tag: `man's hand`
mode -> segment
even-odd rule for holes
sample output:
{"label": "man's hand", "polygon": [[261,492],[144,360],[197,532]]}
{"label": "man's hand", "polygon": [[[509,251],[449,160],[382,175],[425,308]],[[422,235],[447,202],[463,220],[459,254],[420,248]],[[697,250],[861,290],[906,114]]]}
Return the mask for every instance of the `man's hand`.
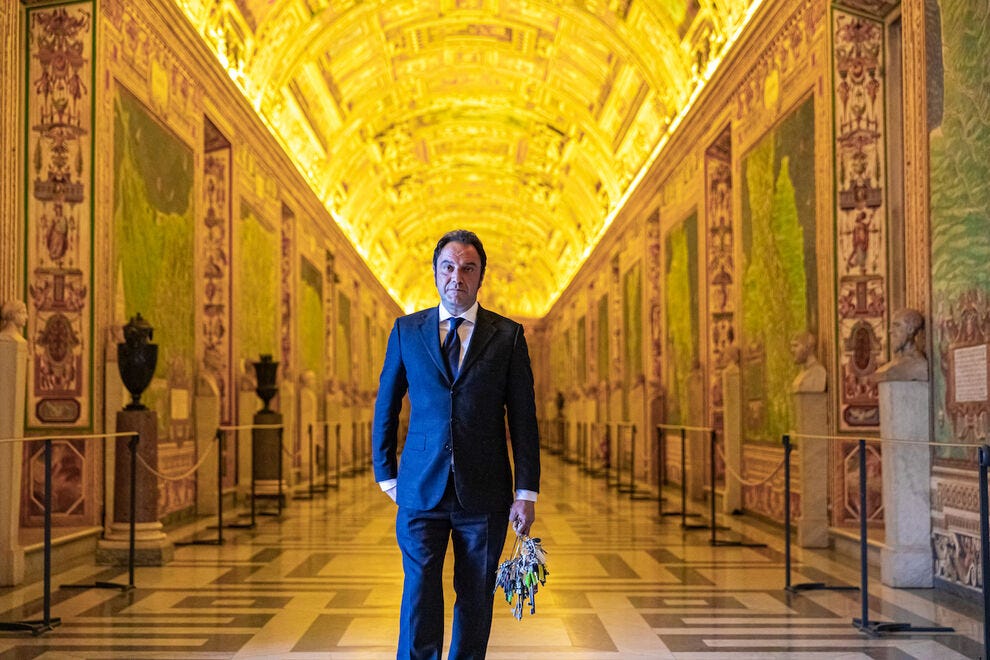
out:
{"label": "man's hand", "polygon": [[534,502],[526,500],[515,500],[510,509],[509,516],[509,520],[512,525],[515,532],[520,535],[528,535],[531,527],[535,519],[535,506]]}
{"label": "man's hand", "polygon": [[391,498],[392,502],[396,502],[396,498],[397,486],[393,486],[393,487],[385,491],[386,495]]}

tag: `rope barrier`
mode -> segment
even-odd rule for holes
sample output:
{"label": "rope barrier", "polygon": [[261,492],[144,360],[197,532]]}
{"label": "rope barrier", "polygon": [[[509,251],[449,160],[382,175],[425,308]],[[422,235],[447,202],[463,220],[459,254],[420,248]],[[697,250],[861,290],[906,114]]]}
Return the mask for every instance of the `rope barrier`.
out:
{"label": "rope barrier", "polygon": [[149,472],[153,475],[163,480],[175,482],[187,479],[195,473],[203,464],[213,451],[214,444],[211,444],[203,454],[199,461],[186,471],[178,475],[168,475],[160,472],[149,464],[144,457],[138,454],[137,459],[140,464]]}
{"label": "rope barrier", "polygon": [[[777,474],[784,466],[785,462],[783,458],[768,475],[761,479],[756,481],[749,481],[729,466],[723,449],[716,444],[716,450],[723,462],[725,468],[741,485],[749,487],[754,487],[766,484],[777,475]],[[774,492],[781,492],[783,490],[777,491],[775,488]]]}
{"label": "rope barrier", "polygon": [[856,442],[861,439],[868,443],[917,445],[921,445],[939,448],[949,448],[951,447],[977,449],[982,445],[971,443],[941,442],[919,439],[906,439],[875,437],[845,436],[827,435],[805,434],[791,431],[788,434],[792,439],[799,438],[819,440],[835,440],[849,442]]}
{"label": "rope barrier", "polygon": [[50,436],[25,436],[4,438],[0,438],[0,443],[21,443],[29,441],[37,441],[50,440],[54,441],[69,440],[81,440],[106,438],[129,437],[139,435],[137,431],[119,432],[95,434],[85,434]]}
{"label": "rope barrier", "polygon": [[256,429],[283,429],[285,424],[246,424],[244,425],[239,425],[219,426],[218,429],[222,431],[247,430]]}
{"label": "rope barrier", "polygon": [[715,429],[711,427],[700,427],[676,425],[664,424],[657,424],[656,427],[661,429],[670,430],[678,430],[693,431],[710,432]]}

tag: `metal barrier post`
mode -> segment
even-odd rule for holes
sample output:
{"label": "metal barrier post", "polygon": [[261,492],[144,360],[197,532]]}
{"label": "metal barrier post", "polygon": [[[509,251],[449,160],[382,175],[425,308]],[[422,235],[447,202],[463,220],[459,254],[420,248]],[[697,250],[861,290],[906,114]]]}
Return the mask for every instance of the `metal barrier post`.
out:
{"label": "metal barrier post", "polygon": [[130,491],[129,512],[129,544],[128,565],[129,581],[124,590],[135,589],[135,583],[134,575],[135,567],[136,537],[136,482],[137,460],[137,448],[139,440],[139,436],[135,435],[130,438],[129,444],[130,456],[130,480],[129,487]]}
{"label": "metal barrier post", "polygon": [[44,511],[43,586],[44,595],[43,606],[43,621],[47,624],[51,619],[51,546],[52,542],[51,519],[52,497],[52,439],[45,439],[44,462],[45,485],[44,492]]}
{"label": "metal barrier post", "polygon": [[663,494],[663,487],[665,483],[665,465],[663,460],[665,447],[664,442],[664,433],[662,427],[656,426],[657,438],[656,452],[657,456],[657,468],[658,472],[657,476],[658,496],[658,519],[664,517],[663,506],[664,499]]}
{"label": "metal barrier post", "polygon": [[860,513],[861,554],[860,558],[861,580],[861,606],[862,614],[859,619],[853,618],[853,625],[872,637],[881,636],[892,633],[907,633],[930,632],[937,633],[954,632],[954,628],[937,626],[914,626],[909,623],[868,621],[868,574],[867,551],[866,490],[867,481],[866,472],[866,464],[865,439],[858,440],[860,456],[859,461]]}
{"label": "metal barrier post", "polygon": [[215,434],[215,439],[217,443],[217,511],[218,519],[217,523],[218,533],[216,544],[223,545],[223,478],[225,476],[224,433],[218,428]]}
{"label": "metal barrier post", "polygon": [[44,510],[43,521],[44,529],[43,566],[43,616],[41,621],[22,621],[6,623],[0,623],[0,631],[27,631],[36,636],[49,631],[61,624],[61,619],[51,617],[51,550],[52,540],[51,533],[52,481],[52,441],[49,437],[44,442],[44,491],[43,498]]}
{"label": "metal barrier post", "polygon": [[860,561],[861,583],[861,617],[852,621],[863,631],[869,632],[870,628],[868,609],[868,561],[867,552],[866,487],[867,483],[866,472],[865,439],[858,439],[859,496],[860,532]]}
{"label": "metal barrier post", "polygon": [[130,464],[129,487],[129,508],[128,561],[127,559],[129,582],[125,584],[98,580],[91,583],[59,585],[64,589],[88,589],[92,588],[111,589],[118,589],[122,591],[128,591],[135,588],[136,523],[136,483],[138,434],[134,433],[129,438],[128,445]]}
{"label": "metal barrier post", "polygon": [[278,471],[277,502],[277,516],[281,517],[283,506],[283,498],[284,462],[283,456],[284,448],[284,441],[283,428],[278,428],[278,456],[277,467]]}
{"label": "metal barrier post", "polygon": [[791,558],[792,538],[791,503],[791,456],[793,448],[789,434],[783,434],[782,439],[785,456],[784,466],[785,482],[784,486],[785,534],[785,590],[794,593],[813,590],[856,590],[860,587],[847,585],[831,586],[821,582],[807,582],[794,585],[791,581],[791,574],[792,562]]}
{"label": "metal barrier post", "polygon": [[990,574],[990,523],[988,523],[988,484],[988,465],[990,465],[990,447],[984,445],[978,448],[979,468],[979,494],[981,553],[983,610],[983,632],[984,658],[990,657],[990,590],[988,590],[987,581]]}
{"label": "metal barrier post", "polygon": [[342,475],[341,468],[342,453],[341,440],[341,422],[335,422],[335,452],[336,456],[335,465],[335,477],[337,486],[340,487]]}
{"label": "metal barrier post", "polygon": [[711,532],[710,545],[714,547],[766,547],[767,544],[738,540],[717,539],[717,529],[728,529],[724,526],[720,527],[717,524],[717,518],[715,497],[716,493],[716,470],[715,463],[717,448],[717,431],[713,428],[709,430],[710,436],[710,480],[711,484],[710,497],[710,524]]}
{"label": "metal barrier post", "polygon": [[[331,486],[329,480],[329,426],[325,421],[322,425],[323,443],[323,472],[324,476],[323,483],[323,492],[328,492]],[[339,483],[334,483],[333,488],[339,488]]]}
{"label": "metal barrier post", "polygon": [[718,541],[716,537],[716,500],[715,496],[716,482],[716,469],[715,465],[716,447],[716,433],[713,428],[710,432],[710,459],[709,463],[710,493],[710,545],[714,546],[718,545]]}
{"label": "metal barrier post", "polygon": [[686,429],[682,426],[680,430],[681,446],[680,450],[681,456],[681,482],[680,486],[681,494],[681,509],[680,513],[681,519],[681,528],[686,527],[686,450]]}
{"label": "metal barrier post", "polygon": [[789,434],[783,434],[782,439],[784,451],[784,534],[785,578],[785,590],[791,591],[791,484],[790,480],[791,476],[791,459],[792,447]]}
{"label": "metal barrier post", "polygon": [[310,422],[307,426],[307,431],[309,452],[308,469],[308,485],[307,492],[300,494],[293,495],[293,500],[314,500],[316,491],[314,469],[314,463],[316,458],[313,434],[313,426]]}

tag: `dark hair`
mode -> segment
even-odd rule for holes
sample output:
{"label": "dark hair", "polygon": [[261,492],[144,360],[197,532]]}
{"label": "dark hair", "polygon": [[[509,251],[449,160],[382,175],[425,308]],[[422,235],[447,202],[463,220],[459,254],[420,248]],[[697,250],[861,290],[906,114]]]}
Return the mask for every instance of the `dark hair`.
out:
{"label": "dark hair", "polygon": [[444,246],[451,242],[457,242],[472,246],[477,250],[481,261],[481,271],[479,280],[479,284],[483,280],[486,268],[487,258],[484,248],[480,239],[475,233],[468,230],[459,229],[448,232],[441,237],[436,246],[433,255],[433,270],[436,271],[438,257]]}

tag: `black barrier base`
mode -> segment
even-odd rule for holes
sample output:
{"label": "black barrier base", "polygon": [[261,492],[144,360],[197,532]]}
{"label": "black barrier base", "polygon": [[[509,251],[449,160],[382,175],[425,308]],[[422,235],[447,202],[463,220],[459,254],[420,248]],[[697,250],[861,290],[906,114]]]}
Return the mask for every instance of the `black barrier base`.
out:
{"label": "black barrier base", "polygon": [[909,623],[866,621],[865,626],[860,618],[852,618],[852,624],[861,631],[873,637],[880,637],[888,634],[905,633],[954,633],[955,629],[950,627],[930,626],[915,626]]}
{"label": "black barrier base", "polygon": [[806,591],[825,590],[839,590],[858,591],[860,587],[852,586],[833,586],[818,582],[808,582],[786,586],[785,590],[791,593],[797,593]]}
{"label": "black barrier base", "polygon": [[[248,523],[236,523],[224,524],[223,527],[225,529],[252,529],[257,526],[255,522]],[[215,525],[207,527],[209,529],[216,529]]]}
{"label": "black barrier base", "polygon": [[684,522],[680,525],[681,529],[690,530],[710,530],[710,525],[703,523],[694,523]]}
{"label": "black barrier base", "polygon": [[739,541],[719,539],[710,540],[709,544],[714,547],[736,547],[759,548],[764,548],[768,546],[764,543]]}
{"label": "black barrier base", "polygon": [[48,620],[11,622],[7,623],[0,622],[0,631],[9,631],[16,632],[25,631],[30,632],[35,636],[48,632],[61,625],[61,618],[56,617]]}
{"label": "black barrier base", "polygon": [[66,584],[60,585],[60,589],[116,589],[125,592],[135,589],[135,585],[131,584],[124,584],[112,582],[96,581],[91,583]]}
{"label": "black barrier base", "polygon": [[193,539],[186,541],[178,541],[174,542],[175,547],[194,546],[220,546],[224,544],[223,540],[214,538],[215,539]]}

